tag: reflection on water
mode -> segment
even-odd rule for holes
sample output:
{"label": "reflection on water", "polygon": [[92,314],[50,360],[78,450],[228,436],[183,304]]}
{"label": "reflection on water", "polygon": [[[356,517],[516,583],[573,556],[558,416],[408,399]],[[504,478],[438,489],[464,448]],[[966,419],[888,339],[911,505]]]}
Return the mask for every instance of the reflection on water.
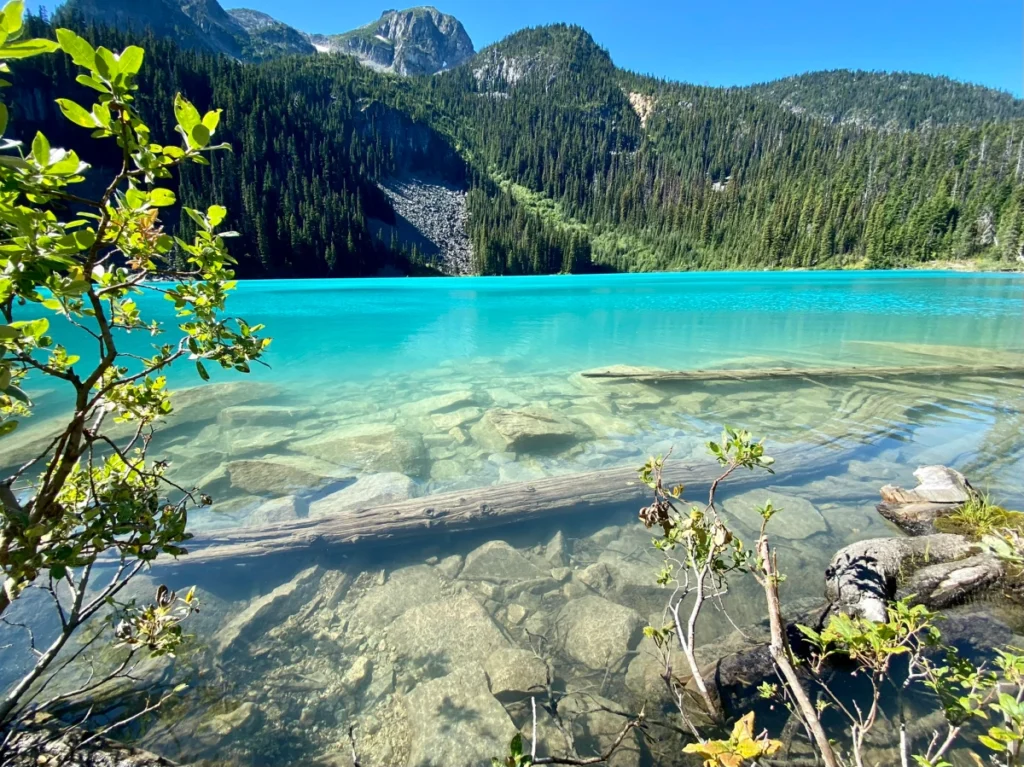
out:
{"label": "reflection on water", "polygon": [[[1024,507],[1024,378],[887,379],[664,384],[588,379],[579,372],[616,363],[666,368],[864,365],[1022,364],[1021,279],[995,276],[799,274],[277,283],[242,285],[235,310],[267,324],[275,339],[272,371],[179,393],[175,417],[154,443],[182,482],[200,484],[217,502],[191,521],[197,531],[339,515],[405,498],[640,463],[653,452],[697,458],[723,422],[742,426],[778,445],[838,443],[834,461],[798,484],[786,481],[786,465],[759,490],[725,496],[724,510],[743,536],[753,536],[749,507],[767,497],[785,510],[777,525],[788,605],[795,610],[821,601],[823,569],[836,549],[854,541],[895,532],[873,511],[880,484],[911,481],[911,470],[924,463],[953,464],[1007,505]],[[465,765],[487,763],[529,719],[529,696],[539,697],[541,752],[565,752],[565,728],[583,754],[618,733],[621,719],[600,708],[656,711],[665,705],[664,685],[640,627],[661,624],[666,592],[654,583],[659,562],[630,506],[608,515],[571,514],[473,535],[429,534],[401,547],[349,550],[216,568],[163,568],[153,579],[180,585],[197,581],[206,606],[195,622],[196,646],[173,669],[191,678],[191,691],[142,729],[142,742],[174,758],[232,765],[351,764],[350,727],[363,765]],[[764,616],[756,584],[739,580],[727,596],[728,614],[709,609],[702,630],[702,660],[743,644],[735,628],[758,625]],[[43,393],[39,423],[6,441],[2,463],[14,463],[38,447],[62,401]],[[677,763],[678,743],[634,743],[615,765]]]}

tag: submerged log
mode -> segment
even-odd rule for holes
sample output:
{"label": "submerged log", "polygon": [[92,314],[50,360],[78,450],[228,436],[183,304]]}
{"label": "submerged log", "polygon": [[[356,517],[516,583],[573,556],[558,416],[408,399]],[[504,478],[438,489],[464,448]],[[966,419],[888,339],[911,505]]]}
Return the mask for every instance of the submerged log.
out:
{"label": "submerged log", "polygon": [[[626,467],[434,495],[325,517],[309,518],[261,527],[222,530],[199,534],[188,544],[189,554],[177,561],[181,565],[217,562],[236,562],[275,553],[310,551],[329,546],[380,543],[422,537],[429,532],[454,532],[494,527],[543,516],[604,511],[639,506],[650,498],[650,490],[638,481],[636,467]],[[813,476],[845,457],[833,447],[822,445],[783,449],[772,454],[788,480]],[[711,459],[699,463],[671,461],[666,465],[666,484],[685,484],[690,498],[699,499],[722,470]],[[728,487],[748,487],[764,480],[761,473],[743,472],[729,479]]]}
{"label": "submerged log", "polygon": [[888,366],[855,366],[824,368],[803,368],[721,369],[680,371],[618,368],[582,372],[581,377],[596,379],[618,379],[646,383],[702,381],[707,382],[723,382],[795,379],[926,378],[1019,375],[1024,375],[1024,364],[1014,365],[997,365]]}

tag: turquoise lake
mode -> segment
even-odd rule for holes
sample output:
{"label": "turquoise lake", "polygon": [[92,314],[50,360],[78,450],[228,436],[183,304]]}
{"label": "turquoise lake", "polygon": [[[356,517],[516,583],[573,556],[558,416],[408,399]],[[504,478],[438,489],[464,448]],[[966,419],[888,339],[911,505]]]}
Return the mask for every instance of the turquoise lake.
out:
{"label": "turquoise lake", "polygon": [[[216,371],[204,386],[186,363],[173,372],[176,412],[157,434],[150,454],[168,459],[175,479],[202,487],[216,502],[190,516],[192,530],[215,540],[219,531],[349,515],[404,499],[614,468],[636,468],[652,453],[709,461],[705,445],[727,423],[768,438],[769,449],[813,447],[814,473],[785,465],[742,492],[723,488],[721,514],[739,535],[753,539],[750,511],[769,497],[785,513],[773,523],[788,611],[821,606],[824,571],[834,552],[852,542],[899,533],[874,511],[882,484],[912,485],[918,465],[949,464],[1009,508],[1024,508],[1024,374],[655,383],[585,377],[582,372],[622,365],[669,370],[1024,365],[1024,277],[918,272],[809,272],[267,282],[241,283],[230,308],[274,337],[267,363],[248,376]],[[621,726],[620,719],[582,705],[671,715],[654,649],[639,627],[664,624],[665,589],[654,582],[663,562],[638,520],[635,500],[597,514],[572,513],[458,535],[428,531],[400,546],[356,546],[215,566],[169,565],[139,577],[129,595],[149,600],[158,583],[198,586],[203,609],[189,624],[195,639],[179,658],[148,670],[157,685],[185,677],[190,689],[131,732],[142,744],[183,763],[252,767],[303,764],[350,767],[353,742],[365,766],[469,767],[490,762],[518,729],[530,737],[529,695],[538,697],[540,754],[563,753],[565,740],[547,711],[567,718],[580,756],[594,755]],[[703,613],[698,658],[710,662],[763,634],[763,594],[751,578],[733,580],[721,604]],[[39,415],[4,441],[0,463],[15,465],[44,448],[66,405],[58,391],[34,391]],[[615,767],[679,764],[678,732],[653,728],[650,741],[630,743]],[[170,318],[166,301],[142,300],[143,313]],[[893,763],[881,742],[877,763]],[[145,351],[146,338],[134,337],[134,351]]]}

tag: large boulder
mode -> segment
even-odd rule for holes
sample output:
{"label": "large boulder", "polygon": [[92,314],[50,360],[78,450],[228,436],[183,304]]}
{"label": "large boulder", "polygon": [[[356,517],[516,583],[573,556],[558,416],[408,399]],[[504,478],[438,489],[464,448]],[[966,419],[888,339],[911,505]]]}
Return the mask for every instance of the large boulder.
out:
{"label": "large boulder", "polygon": [[800,540],[828,530],[827,524],[822,516],[808,500],[770,488],[763,490],[752,490],[728,497],[719,504],[722,510],[752,532],[758,532],[761,526],[762,518],[757,509],[770,500],[775,508],[780,511],[770,521],[768,531],[772,537]]}
{"label": "large boulder", "polygon": [[294,496],[285,496],[267,501],[254,510],[247,521],[247,526],[256,527],[293,521],[300,519],[302,507],[298,499]]}
{"label": "large boulder", "polygon": [[542,571],[517,550],[504,541],[490,541],[469,553],[466,557],[464,566],[459,577],[466,580],[483,580],[499,583],[526,581],[545,577],[546,573]]}
{"label": "large boulder", "polygon": [[564,448],[576,442],[580,436],[580,429],[565,417],[546,408],[535,407],[518,410],[494,409],[487,411],[479,422],[472,427],[471,433],[476,442],[485,448],[500,452],[536,452]]}
{"label": "large boulder", "polygon": [[315,592],[322,572],[319,566],[314,565],[302,571],[293,578],[265,595],[258,597],[220,629],[214,636],[211,643],[219,655],[224,656],[245,648],[255,640],[261,638],[267,629],[279,623],[302,607]]}
{"label": "large boulder", "polygon": [[352,621],[361,627],[372,630],[385,627],[408,610],[417,606],[427,606],[444,598],[443,582],[433,567],[426,565],[418,565],[394,570],[382,584],[372,586],[363,593],[351,612]]}
{"label": "large boulder", "polygon": [[503,703],[510,703],[543,693],[548,683],[549,671],[545,661],[532,652],[521,648],[510,647],[497,650],[486,660],[484,668],[488,678],[491,693]]}
{"label": "large boulder", "polygon": [[397,472],[385,472],[377,474],[367,475],[359,478],[355,483],[310,504],[310,517],[330,516],[405,500],[416,496],[419,492],[416,483],[407,475]]}
{"label": "large boulder", "polygon": [[309,472],[297,467],[270,460],[241,460],[228,463],[225,468],[232,487],[256,495],[286,496],[298,492],[307,492],[323,485],[328,480],[324,477]]}
{"label": "large boulder", "polygon": [[[844,548],[835,554],[826,572],[826,597],[837,611],[878,622],[886,622],[888,602],[895,597],[900,577],[911,573],[922,564],[928,565],[922,572],[934,567],[967,559],[978,554],[977,547],[963,536],[948,534],[937,534],[911,538],[886,538],[861,541]],[[935,580],[924,578],[937,589],[958,588],[964,586],[964,580],[957,581],[954,569],[930,570]],[[918,599],[926,602],[927,595],[918,594]],[[978,562],[970,562],[968,568],[975,568]],[[976,571],[969,574],[972,581]]]}
{"label": "large boulder", "polygon": [[454,411],[473,406],[476,402],[476,398],[473,392],[468,390],[462,390],[441,394],[406,404],[400,407],[400,412],[407,416],[426,416]]}
{"label": "large boulder", "polygon": [[280,406],[248,405],[227,407],[217,414],[217,423],[226,427],[237,427],[294,426],[296,422],[316,415],[316,411],[311,408],[300,408]]}
{"label": "large boulder", "polygon": [[412,767],[479,767],[490,762],[491,758],[505,749],[517,731],[501,703],[491,695],[483,668],[476,664],[469,664],[439,678],[418,684],[405,698],[411,738],[411,749],[408,764]]}
{"label": "large boulder", "polygon": [[572,658],[594,669],[617,668],[630,656],[640,642],[645,621],[636,611],[592,594],[569,602],[560,611],[557,619],[560,632],[565,640],[565,651]]}
{"label": "large boulder", "polygon": [[328,435],[298,442],[291,445],[295,450],[335,464],[372,472],[399,472],[414,476],[420,474],[426,467],[428,454],[419,435],[389,424],[364,424],[333,431]]}
{"label": "large boulder", "polygon": [[470,596],[462,595],[452,599],[413,607],[397,618],[388,631],[391,643],[407,673],[420,678],[448,673],[457,668],[472,663],[483,664],[495,651],[509,646],[509,642],[482,606]]}
{"label": "large boulder", "polygon": [[913,474],[920,484],[911,491],[892,485],[886,485],[881,490],[882,500],[887,503],[896,504],[919,503],[939,503],[962,504],[972,497],[972,488],[962,473],[950,468],[932,465],[919,467]]}

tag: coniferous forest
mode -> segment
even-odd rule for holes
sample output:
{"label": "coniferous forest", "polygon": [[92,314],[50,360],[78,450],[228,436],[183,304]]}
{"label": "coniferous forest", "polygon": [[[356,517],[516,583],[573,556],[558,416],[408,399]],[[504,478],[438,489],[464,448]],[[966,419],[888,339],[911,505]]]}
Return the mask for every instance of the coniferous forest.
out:
{"label": "coniferous forest", "polygon": [[[139,106],[157,137],[171,134],[174,116],[158,109],[180,91],[202,108],[223,108],[221,133],[236,151],[214,154],[211,168],[186,170],[178,194],[185,206],[223,201],[240,236],[234,246],[241,277],[321,277],[434,271],[417,247],[396,235],[395,212],[380,185],[405,176],[433,178],[466,190],[473,270],[487,275],[617,270],[899,267],[939,260],[979,259],[1009,268],[1024,260],[1024,111],[1012,97],[939,78],[825,72],[752,88],[711,88],[665,81],[620,70],[582,28],[562,25],[520,31],[451,71],[431,76],[403,77],[374,71],[343,55],[293,56],[250,65],[208,52],[181,48],[167,39],[95,26],[68,16],[56,20],[96,43],[117,49],[133,42],[147,50]],[[53,100],[81,90],[66,59],[42,56],[18,66],[11,95],[13,129],[23,140],[41,129],[57,146],[75,143],[78,129],[62,118]],[[34,18],[32,34],[52,37],[49,21]],[[84,159],[101,167],[117,158],[97,155]]]}

